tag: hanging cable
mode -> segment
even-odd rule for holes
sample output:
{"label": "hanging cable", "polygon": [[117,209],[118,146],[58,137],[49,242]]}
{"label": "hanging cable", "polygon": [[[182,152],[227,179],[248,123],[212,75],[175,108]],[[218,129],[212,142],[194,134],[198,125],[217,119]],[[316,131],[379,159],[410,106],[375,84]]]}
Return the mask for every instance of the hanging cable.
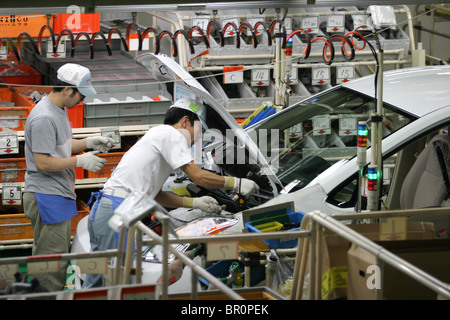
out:
{"label": "hanging cable", "polygon": [[70,56],[73,57],[74,57],[75,49],[75,45],[74,36],[71,30],[69,29],[63,29],[59,34],[56,40],[55,47],[57,48],[62,37],[62,36],[67,35],[69,36],[70,40],[71,49],[71,53]]}
{"label": "hanging cable", "polygon": [[177,30],[174,34],[174,39],[176,39],[180,33],[181,34],[182,34],[188,43],[190,50],[191,54],[194,54],[195,52],[195,50],[193,46],[192,41],[189,36],[187,32],[184,30]]}

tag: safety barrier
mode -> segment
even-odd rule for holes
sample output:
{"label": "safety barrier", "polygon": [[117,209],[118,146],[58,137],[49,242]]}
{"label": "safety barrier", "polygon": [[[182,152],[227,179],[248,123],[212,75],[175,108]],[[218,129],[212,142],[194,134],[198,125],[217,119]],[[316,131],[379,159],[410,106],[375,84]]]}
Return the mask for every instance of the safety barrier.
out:
{"label": "safety barrier", "polygon": [[[136,232],[136,251],[142,250],[142,233],[151,238],[150,243],[156,243],[163,246],[163,261],[167,261],[169,252],[193,270],[192,283],[198,283],[198,276],[203,277],[231,299],[242,300],[241,296],[203,268],[199,266],[182,253],[173,248],[171,244],[191,243],[230,242],[260,239],[298,238],[299,242],[297,247],[291,299],[298,300],[303,298],[303,285],[307,268],[306,264],[309,258],[309,281],[310,285],[308,299],[321,299],[320,295],[321,281],[318,271],[321,264],[321,237],[324,227],[373,254],[381,261],[386,263],[432,290],[442,299],[450,299],[450,286],[420,269],[346,226],[337,220],[370,220],[389,217],[404,217],[448,214],[448,208],[432,208],[415,210],[397,210],[361,213],[353,213],[330,216],[317,211],[306,214],[302,221],[300,230],[296,231],[257,233],[226,234],[204,237],[169,237],[168,226],[168,219],[161,219],[163,232],[161,237],[139,221],[128,228],[128,239],[132,240]],[[113,288],[103,288],[102,294],[104,298],[116,299],[121,296],[107,291],[119,287],[123,287],[125,282],[129,281],[132,253],[130,240],[125,254],[123,250],[111,250],[78,254],[65,254],[54,256],[19,257],[0,259],[0,266],[22,263],[41,262],[56,260],[82,259],[100,257],[118,257],[117,265],[121,265],[125,257],[125,267],[114,274]],[[100,290],[71,290],[75,293],[68,293],[51,296],[59,299],[72,299],[76,297],[89,298],[89,293],[95,292],[100,295]],[[163,263],[161,295],[155,294],[154,298],[168,299],[168,263]],[[136,285],[131,287],[145,287],[148,295],[153,295],[153,290],[140,283],[141,261],[139,257],[136,261]],[[49,297],[50,293],[41,294],[8,296],[0,296],[0,299],[13,299],[40,298]],[[125,228],[120,231],[119,248],[123,248],[125,237]],[[198,299],[198,294],[195,284],[190,295],[192,299]]]}

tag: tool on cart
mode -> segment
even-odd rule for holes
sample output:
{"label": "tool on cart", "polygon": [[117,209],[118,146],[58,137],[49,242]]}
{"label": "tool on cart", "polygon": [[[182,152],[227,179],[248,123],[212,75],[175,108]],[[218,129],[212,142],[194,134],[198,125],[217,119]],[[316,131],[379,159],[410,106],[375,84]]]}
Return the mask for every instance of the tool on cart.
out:
{"label": "tool on cart", "polygon": [[230,265],[229,269],[229,273],[228,275],[224,277],[220,277],[220,280],[224,283],[228,285],[230,285],[234,288],[238,288],[243,286],[243,278],[239,263],[236,261]]}

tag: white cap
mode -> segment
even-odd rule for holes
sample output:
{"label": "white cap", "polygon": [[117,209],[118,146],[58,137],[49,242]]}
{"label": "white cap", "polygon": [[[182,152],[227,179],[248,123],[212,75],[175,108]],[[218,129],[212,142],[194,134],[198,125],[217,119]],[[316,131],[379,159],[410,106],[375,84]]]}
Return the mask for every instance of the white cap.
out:
{"label": "white cap", "polygon": [[97,94],[96,90],[94,89],[91,83],[91,74],[88,68],[85,67],[78,64],[68,63],[60,67],[57,72],[57,78],[62,81],[73,85],[77,87],[81,94],[87,97],[89,96],[93,96]]}
{"label": "white cap", "polygon": [[206,122],[206,107],[205,107],[201,104],[196,104],[187,99],[183,98],[179,98],[174,104],[170,106],[170,108],[175,107],[187,110],[192,112],[196,114],[199,118],[203,126],[207,129]]}

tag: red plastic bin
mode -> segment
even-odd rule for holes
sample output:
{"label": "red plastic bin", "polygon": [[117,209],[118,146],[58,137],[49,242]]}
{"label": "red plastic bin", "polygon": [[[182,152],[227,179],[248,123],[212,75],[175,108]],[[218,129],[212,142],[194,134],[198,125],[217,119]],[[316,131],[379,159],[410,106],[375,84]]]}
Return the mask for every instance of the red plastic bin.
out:
{"label": "red plastic bin", "polygon": [[4,66],[0,68],[0,79],[8,85],[20,84],[39,85],[41,84],[41,74],[36,70],[30,66]]}
{"label": "red plastic bin", "polygon": [[124,154],[124,152],[114,152],[110,153],[103,153],[97,154],[97,156],[106,159],[106,162],[104,166],[98,171],[94,172],[86,170],[85,171],[85,178],[100,178],[104,177],[109,178],[121,159]]}
{"label": "red plastic bin", "polygon": [[[50,93],[52,89],[51,87],[28,87],[22,86],[20,87],[12,87],[10,88],[20,96],[16,98],[19,100],[28,102],[30,105],[34,106],[35,104],[29,96],[35,91],[39,92],[42,95]],[[70,109],[67,109],[68,113],[69,120],[72,128],[83,128],[83,123],[84,107],[82,102]]]}
{"label": "red plastic bin", "polygon": [[53,24],[53,31],[58,34],[64,29],[68,29],[74,33],[84,32],[91,33],[95,32],[100,31],[100,13],[66,13],[54,15]]}

